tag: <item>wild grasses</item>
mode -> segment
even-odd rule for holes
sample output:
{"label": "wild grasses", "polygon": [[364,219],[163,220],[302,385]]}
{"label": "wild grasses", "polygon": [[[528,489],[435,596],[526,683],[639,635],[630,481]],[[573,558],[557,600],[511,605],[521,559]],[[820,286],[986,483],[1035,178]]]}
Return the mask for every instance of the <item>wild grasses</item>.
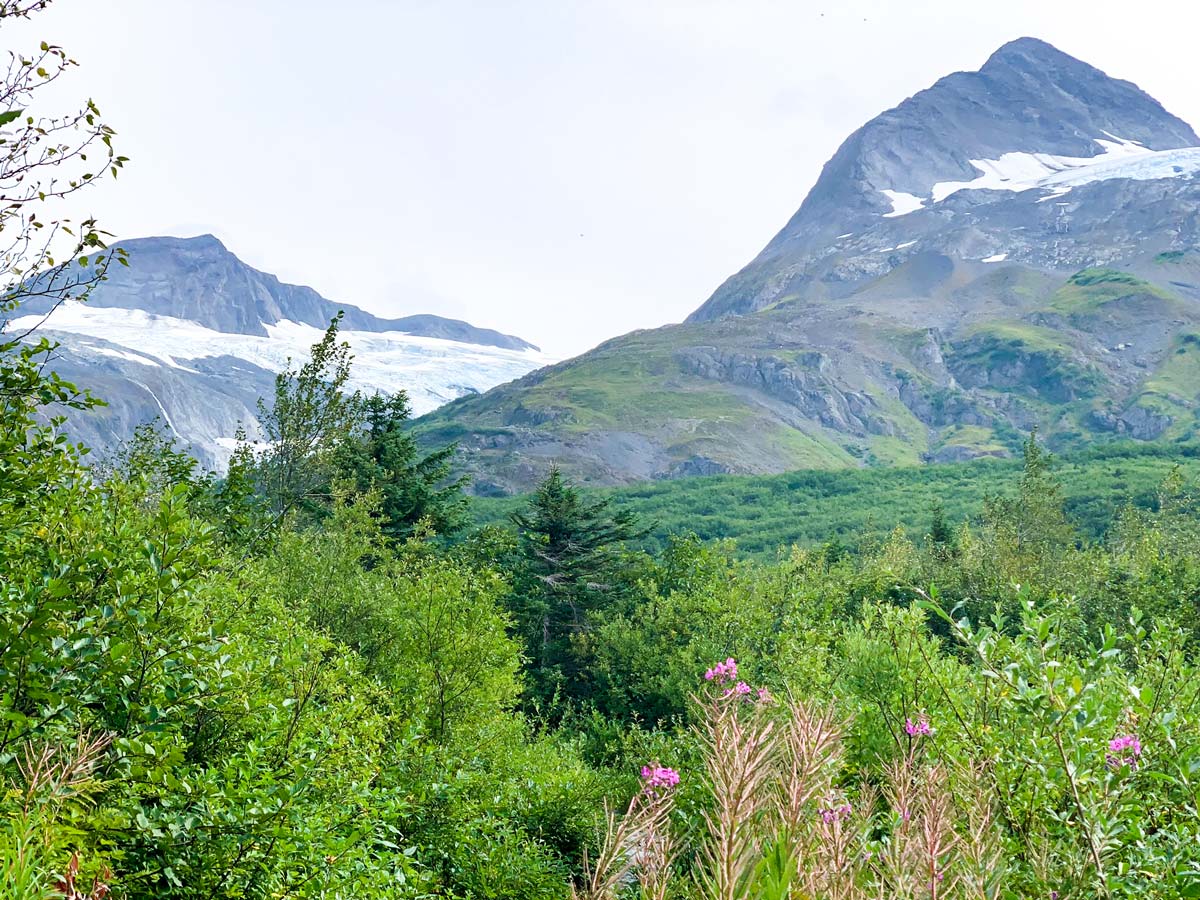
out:
{"label": "wild grasses", "polygon": [[[729,660],[708,672],[708,689],[696,699],[699,716],[695,731],[701,747],[708,802],[701,812],[704,828],[692,844],[671,830],[670,788],[639,792],[622,818],[609,813],[606,840],[594,866],[586,865],[586,885],[573,895],[588,900],[613,900],[636,876],[644,898],[695,897],[705,900],[872,900],[876,898],[923,900],[996,900],[1003,886],[1000,834],[987,790],[955,792],[946,764],[925,760],[923,739],[930,734],[928,719],[909,720],[909,747],[881,768],[877,785],[868,774],[848,772],[842,745],[843,727],[832,708],[792,698],[780,703],[765,692],[748,691],[736,677],[736,664]],[[683,865],[670,865],[676,850]],[[978,768],[969,777],[983,778]]]}
{"label": "wild grasses", "polygon": [[80,859],[78,853],[67,849],[64,820],[67,807],[83,803],[99,786],[92,773],[110,740],[109,736],[81,735],[72,747],[66,749],[49,744],[28,744],[18,767],[22,783],[11,786],[18,796],[13,814],[0,825],[0,900],[104,900],[109,894],[107,871],[95,872],[90,879],[80,879]]}

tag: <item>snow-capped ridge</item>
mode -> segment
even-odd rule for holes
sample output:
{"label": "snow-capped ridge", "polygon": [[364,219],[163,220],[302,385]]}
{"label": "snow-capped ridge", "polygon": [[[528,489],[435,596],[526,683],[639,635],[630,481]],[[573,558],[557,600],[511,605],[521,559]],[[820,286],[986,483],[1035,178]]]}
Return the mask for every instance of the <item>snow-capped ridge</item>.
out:
{"label": "snow-capped ridge", "polygon": [[[863,124],[842,142],[793,216],[745,269],[726,280],[688,320],[693,322],[749,313],[775,304],[785,285],[837,285],[844,290],[846,277],[859,278],[866,270],[845,269],[826,282],[825,261],[833,257],[838,234],[862,235],[881,225],[886,239],[862,244],[869,253],[873,243],[898,244],[907,216],[919,216],[924,239],[941,227],[922,214],[959,190],[1015,192],[1042,186],[1047,200],[1066,194],[1078,185],[1110,179],[1153,180],[1196,172],[1200,134],[1134,83],[1110,75],[1036,38],[1020,38],[997,49],[978,70],[950,73]],[[1013,220],[1042,221],[1047,207],[1032,207],[1023,213],[1012,213]],[[975,196],[967,206],[979,213],[987,198]],[[846,266],[844,247],[836,247],[836,255]],[[950,210],[938,209],[938,215],[948,222]]]}
{"label": "snow-capped ridge", "polygon": [[[285,283],[275,276],[246,264],[211,233],[195,237],[157,237],[122,240],[113,246],[126,252],[129,266],[110,266],[107,279],[93,290],[89,302],[96,307],[120,307],[187,319],[221,332],[265,336],[267,326],[288,320],[323,328],[335,315],[342,314],[344,327],[360,331],[403,332],[513,350],[538,349],[524,339],[463,321],[430,314],[416,314],[393,319],[383,318],[349,303],[330,300],[308,286]],[[34,297],[24,304],[27,313],[45,313],[50,307],[47,300]]]}

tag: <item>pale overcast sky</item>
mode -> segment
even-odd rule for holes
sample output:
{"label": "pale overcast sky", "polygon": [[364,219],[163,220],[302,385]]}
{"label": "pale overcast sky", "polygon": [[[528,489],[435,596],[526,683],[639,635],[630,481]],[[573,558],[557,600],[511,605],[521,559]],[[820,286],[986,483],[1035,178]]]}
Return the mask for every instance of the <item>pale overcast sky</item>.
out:
{"label": "pale overcast sky", "polygon": [[247,263],[387,316],[431,311],[521,335],[556,355],[574,354],[618,333],[681,320],[758,251],[791,215],[838,144],[861,123],[953,70],[977,68],[1002,42],[1034,35],[1146,89],[1178,116],[1200,125],[1200,89],[1195,60],[1200,4],[1189,0],[791,0],[474,0],[59,0],[34,31],[66,46],[82,64],[72,83],[98,100],[131,163],[118,183],[91,194],[92,209],[120,237],[213,232]]}

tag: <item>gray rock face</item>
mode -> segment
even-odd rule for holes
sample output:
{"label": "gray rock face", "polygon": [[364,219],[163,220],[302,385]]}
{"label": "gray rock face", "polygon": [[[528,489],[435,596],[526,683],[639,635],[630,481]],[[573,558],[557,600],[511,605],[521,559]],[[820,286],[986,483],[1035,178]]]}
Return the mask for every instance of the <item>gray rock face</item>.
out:
{"label": "gray rock face", "polygon": [[679,361],[684,372],[710,380],[747,387],[783,402],[803,416],[820,422],[823,426],[847,433],[889,435],[895,433],[892,424],[878,415],[876,401],[868,394],[858,391],[840,389],[828,375],[830,369],[829,360],[824,354],[813,352],[803,354],[798,360],[790,361],[771,355],[754,355],[724,352],[713,348],[690,348],[679,353]]}
{"label": "gray rock face", "polygon": [[206,467],[220,467],[233,447],[232,437],[240,426],[246,427],[251,438],[259,437],[256,421],[258,397],[270,396],[275,374],[234,357],[215,357],[195,361],[187,370],[163,366],[144,366],[125,359],[95,354],[95,346],[79,346],[70,334],[47,331],[45,336],[60,343],[52,367],[65,379],[85,387],[107,404],[87,414],[71,414],[68,424],[71,437],[102,455],[129,437],[138,425],[155,421],[180,440]]}
{"label": "gray rock face", "polygon": [[[1082,248],[1076,238],[1058,236],[1058,207],[991,191],[958,195],[920,212],[892,219],[888,190],[927,199],[935,183],[970,182],[982,174],[971,160],[996,160],[1009,153],[1030,153],[1079,158],[1100,156],[1104,149],[1096,140],[1131,140],[1152,151],[1200,146],[1196,132],[1132,83],[1115,79],[1037,39],[1024,38],[1001,47],[979,71],[954,73],[870,121],[848,138],[824,168],[820,178],[795,215],[751,264],[724,283],[688,320],[701,321],[759,310],[792,291],[816,285],[835,296],[895,265],[881,250],[915,238],[918,242],[898,259],[929,248],[980,259],[1002,252],[1024,251],[1023,260],[1065,269],[1102,260],[1105,250],[1117,256],[1129,236],[1146,233],[1125,218],[1113,229],[1112,213],[1127,210],[1131,199],[1157,224],[1183,225],[1194,237],[1195,184],[1188,184],[1186,201],[1160,197],[1162,189],[1134,190],[1136,197],[1122,196],[1123,188],[1114,182],[1071,193],[1069,216],[1076,220],[1069,234],[1096,231]],[[1155,201],[1164,199],[1169,209],[1154,210]],[[1178,217],[1184,205],[1191,214]]]}
{"label": "gray rock face", "polygon": [[1153,440],[1162,435],[1173,424],[1173,417],[1164,413],[1158,413],[1139,405],[1134,405],[1119,415],[1106,410],[1095,410],[1092,415],[1098,428],[1141,440]]}

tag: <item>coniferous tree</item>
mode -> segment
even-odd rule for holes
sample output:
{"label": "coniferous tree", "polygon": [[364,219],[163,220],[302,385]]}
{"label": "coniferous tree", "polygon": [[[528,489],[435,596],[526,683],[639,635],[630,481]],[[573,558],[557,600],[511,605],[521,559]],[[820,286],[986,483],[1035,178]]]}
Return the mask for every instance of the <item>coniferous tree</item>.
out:
{"label": "coniferous tree", "polygon": [[586,637],[592,612],[614,601],[632,586],[623,568],[628,543],[648,534],[631,511],[611,509],[611,499],[589,500],[554,467],[537,488],[527,510],[511,516],[519,536],[519,560],[514,587],[514,614],[531,658],[531,687],[536,698],[545,701],[557,694],[563,699],[581,699],[586,696]]}
{"label": "coniferous tree", "polygon": [[931,522],[929,539],[934,545],[942,547],[950,544],[952,540],[952,532],[946,518],[944,507],[941,501],[936,498],[932,501],[930,510]]}
{"label": "coniferous tree", "polygon": [[389,396],[375,394],[364,402],[360,421],[352,439],[342,444],[336,457],[335,473],[361,494],[373,489],[379,493],[379,514],[383,534],[396,540],[407,537],[422,522],[438,534],[449,534],[461,529],[465,523],[466,499],[463,493],[465,478],[452,479],[452,464],[456,446],[452,444],[423,454],[412,435],[405,428],[411,413],[407,395],[401,391]]}

